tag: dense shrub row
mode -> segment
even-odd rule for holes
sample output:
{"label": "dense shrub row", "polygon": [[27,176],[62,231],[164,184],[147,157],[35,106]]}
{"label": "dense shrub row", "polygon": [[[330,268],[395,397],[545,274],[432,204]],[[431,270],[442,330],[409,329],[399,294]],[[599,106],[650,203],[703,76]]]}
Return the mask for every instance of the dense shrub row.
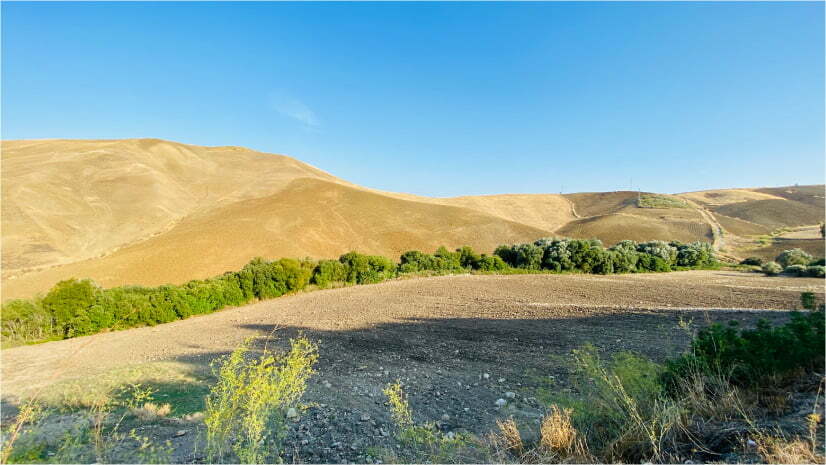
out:
{"label": "dense shrub row", "polygon": [[667,271],[681,267],[704,267],[714,262],[710,245],[701,243],[685,244],[656,241],[639,244],[626,240],[606,250],[598,240],[542,239],[532,243],[498,247],[494,255],[477,254],[468,246],[451,251],[441,246],[433,255],[411,250],[402,254],[398,264],[385,257],[350,252],[335,260],[283,259],[272,261],[256,258],[239,270],[204,280],[194,280],[180,286],[168,285],[154,287],[126,286],[104,290],[89,280],[72,279],[59,282],[42,298],[30,300],[14,300],[3,304],[2,333],[5,342],[21,342],[73,337],[95,333],[103,329],[118,329],[164,323],[247,303],[255,299],[268,299],[304,289],[310,284],[323,288],[338,284],[361,284],[376,283],[406,273],[504,272],[514,268],[530,270],[573,271],[602,274],[647,271]]}
{"label": "dense shrub row", "polygon": [[663,272],[681,268],[700,268],[709,266],[715,263],[713,250],[710,244],[699,242],[687,244],[676,242],[652,241],[642,243],[626,240],[606,249],[598,239],[579,239],[555,238],[553,239],[541,239],[533,243],[502,246],[496,249],[495,254],[511,267],[533,270],[570,271],[603,274],[648,271]]}
{"label": "dense shrub row", "polygon": [[742,261],[741,264],[752,265],[759,265],[764,273],[771,276],[782,273],[794,276],[823,278],[826,277],[826,262],[823,258],[815,260],[811,255],[799,248],[786,250],[776,257],[775,261],[771,261],[764,263],[759,258],[753,257],[748,258]]}

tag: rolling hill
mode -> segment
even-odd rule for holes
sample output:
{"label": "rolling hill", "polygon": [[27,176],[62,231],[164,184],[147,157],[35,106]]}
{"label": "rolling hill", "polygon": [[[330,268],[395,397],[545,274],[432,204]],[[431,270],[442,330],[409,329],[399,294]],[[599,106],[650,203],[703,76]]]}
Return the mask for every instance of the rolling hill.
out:
{"label": "rolling hill", "polygon": [[679,194],[690,203],[690,208],[638,208],[636,192],[470,196],[450,198],[433,198],[374,190],[358,186],[287,156],[262,153],[239,147],[203,147],[153,139],[119,140],[39,140],[2,142],[2,298],[28,297],[51,287],[58,280],[73,277],[91,277],[105,287],[128,284],[155,285],[211,276],[240,267],[255,256],[331,258],[351,250],[395,257],[409,248],[431,251],[441,245],[452,248],[468,244],[483,252],[491,252],[497,244],[530,241],[546,236],[599,237],[609,244],[621,239],[712,240],[711,227],[698,209],[708,209],[731,234],[761,234],[779,227],[815,224],[823,219],[823,187],[744,189]]}

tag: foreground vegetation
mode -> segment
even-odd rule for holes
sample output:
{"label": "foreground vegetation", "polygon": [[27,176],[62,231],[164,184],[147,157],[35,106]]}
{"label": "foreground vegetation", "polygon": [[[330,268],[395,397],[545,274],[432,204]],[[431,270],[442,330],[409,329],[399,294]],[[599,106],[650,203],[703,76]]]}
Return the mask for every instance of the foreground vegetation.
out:
{"label": "foreground vegetation", "polygon": [[404,252],[397,264],[385,257],[350,252],[335,260],[283,259],[272,261],[256,258],[239,271],[231,272],[206,280],[194,280],[180,286],[166,285],[155,287],[128,286],[104,289],[87,279],[72,279],[59,282],[42,298],[9,301],[2,306],[2,334],[4,346],[83,336],[106,330],[161,324],[252,302],[310,289],[346,285],[375,283],[405,275],[420,274],[542,272],[572,272],[604,274],[638,272],[665,272],[675,270],[713,267],[716,263],[711,245],[699,242],[684,244],[676,242],[653,241],[642,243],[624,241],[605,249],[600,241],[554,238],[523,244],[499,246],[493,255],[477,254],[468,246],[452,252],[443,247],[431,254],[414,251]]}
{"label": "foreground vegetation", "polygon": [[[661,365],[631,352],[620,352],[605,358],[594,346],[584,346],[571,354],[569,378],[573,391],[550,386],[535,393],[547,410],[536,437],[525,437],[524,426],[506,415],[500,416],[496,430],[484,435],[440,430],[436,422],[416,423],[404,386],[399,381],[387,385],[384,392],[395,428],[396,447],[371,451],[386,462],[405,463],[514,463],[695,463],[699,461],[790,463],[823,463],[822,413],[815,405],[803,420],[803,431],[796,431],[781,421],[795,394],[817,401],[822,387],[824,356],[824,307],[815,303],[815,294],[805,293],[800,300],[806,311],[793,313],[788,323],[773,325],[762,322],[752,329],[741,329],[733,325],[713,325],[697,331],[687,351]],[[317,345],[303,337],[297,337],[284,352],[275,352],[251,340],[213,364],[216,379],[208,393],[197,439],[209,463],[282,463],[287,445],[283,442],[290,420],[302,415],[301,398],[312,375],[318,355]],[[157,404],[150,389],[129,385],[121,391],[69,416],[32,401],[22,406],[15,420],[3,426],[1,463],[162,463],[174,460],[171,443],[154,441],[142,433],[143,426],[170,413],[170,404]],[[56,434],[54,417],[60,416],[61,430]]]}
{"label": "foreground vegetation", "polygon": [[[570,373],[577,395],[553,389],[539,393],[548,409],[536,438],[525,441],[514,418],[504,418],[497,422],[498,430],[485,437],[444,435],[432,424],[413,424],[412,412],[400,383],[388,385],[385,391],[397,429],[397,439],[406,446],[399,451],[385,451],[390,462],[403,462],[636,463],[686,463],[707,462],[824,463],[821,412],[817,405],[823,388],[824,340],[824,306],[815,306],[813,293],[805,293],[800,301],[809,312],[793,312],[789,323],[775,327],[762,320],[755,329],[738,329],[733,321],[728,327],[716,324],[699,331],[687,352],[662,365],[630,352],[620,352],[605,361],[595,347],[588,345],[573,352]],[[815,401],[804,421],[806,434],[800,435],[781,428],[760,426],[761,420],[777,419],[789,406],[793,394],[806,393]]]}

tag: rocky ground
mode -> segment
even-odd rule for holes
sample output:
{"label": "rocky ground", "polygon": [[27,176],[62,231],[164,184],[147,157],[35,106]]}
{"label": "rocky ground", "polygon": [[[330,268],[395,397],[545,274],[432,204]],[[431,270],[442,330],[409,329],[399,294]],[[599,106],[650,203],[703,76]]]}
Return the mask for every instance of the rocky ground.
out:
{"label": "rocky ground", "polygon": [[184,400],[187,407],[173,408],[172,417],[142,427],[146,435],[173,442],[176,462],[199,462],[205,459],[197,440],[201,423],[179,419],[202,408],[202,396],[211,381],[208,363],[233,349],[249,336],[259,337],[258,342],[287,347],[289,338],[301,333],[319,344],[318,374],[313,378],[303,399],[305,407],[290,425],[284,458],[291,462],[374,462],[397,445],[382,389],[397,379],[403,384],[418,423],[431,422],[442,431],[484,434],[494,429],[496,419],[513,416],[530,437],[544,412],[537,393],[571,390],[566,378],[570,351],[590,342],[607,355],[627,349],[660,361],[686,348],[691,331],[713,321],[739,320],[748,326],[760,318],[784,320],[788,312],[767,309],[791,309],[798,305],[800,291],[814,291],[823,300],[822,279],[772,277],[728,271],[693,271],[664,274],[599,276],[575,275],[460,276],[407,280],[294,295],[169,324],[6,350],[2,352],[4,415],[22,398],[37,393],[45,394],[72,383],[89,386],[118,370],[147,374],[177,370],[189,376],[175,386],[158,383],[159,393],[175,392],[174,400]]}

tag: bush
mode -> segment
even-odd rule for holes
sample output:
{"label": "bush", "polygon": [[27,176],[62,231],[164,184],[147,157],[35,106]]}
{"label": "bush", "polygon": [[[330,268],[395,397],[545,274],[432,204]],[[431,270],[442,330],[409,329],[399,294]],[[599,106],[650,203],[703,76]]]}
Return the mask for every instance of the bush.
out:
{"label": "bush", "polygon": [[647,242],[638,245],[637,251],[641,253],[645,253],[662,259],[669,265],[676,262],[677,256],[677,247],[664,241],[655,240]]}
{"label": "bush", "polygon": [[60,281],[51,289],[42,302],[43,307],[51,316],[53,324],[64,337],[70,337],[88,334],[101,328],[100,322],[91,320],[89,310],[97,299],[100,288],[90,280],[78,280],[73,278],[68,280]]}
{"label": "bush", "polygon": [[573,270],[575,265],[572,259],[572,251],[570,247],[571,240],[566,238],[560,239],[541,239],[535,242],[535,245],[543,249],[542,263],[541,264],[542,268],[554,271],[564,271]]}
{"label": "bush", "polygon": [[491,256],[482,255],[477,261],[474,265],[474,269],[481,271],[501,271],[505,270],[509,268],[508,264],[503,261],[500,257],[495,255]]}
{"label": "bush", "polygon": [[784,251],[779,255],[777,256],[776,261],[778,263],[784,268],[797,264],[802,265],[808,265],[812,261],[813,257],[801,249],[797,248]]}
{"label": "bush", "polygon": [[759,266],[763,265],[763,259],[758,257],[748,257],[740,262],[740,264],[745,265]]}
{"label": "bush", "polygon": [[463,267],[461,262],[462,258],[462,252],[458,248],[456,252],[450,252],[443,246],[438,248],[434,255],[436,261],[437,271],[462,271]]}
{"label": "bush", "polygon": [[[606,268],[605,261],[607,260],[602,246],[602,242],[596,239],[585,240],[577,239],[569,240],[568,247],[570,254],[570,258],[575,268],[587,273],[593,272],[597,272]],[[611,272],[614,270],[611,266]]]}
{"label": "bush", "polygon": [[826,266],[826,259],[822,258],[821,259],[815,260],[809,263],[810,266]]}
{"label": "bush", "polygon": [[[242,270],[252,277],[252,294],[259,299],[267,299],[277,297],[289,292],[301,290],[308,284],[312,271],[308,263],[303,263],[293,259],[281,259],[276,261],[268,262],[260,258],[255,258]],[[215,300],[211,294],[207,299],[212,298],[210,311],[218,308],[224,303]],[[241,285],[239,277],[239,286]]]}
{"label": "bush", "polygon": [[445,247],[440,247],[434,255],[426,254],[415,250],[406,252],[400,256],[399,272],[405,273],[422,271],[451,272],[457,272],[464,271],[463,261],[471,260],[475,255],[469,247],[459,249],[455,252],[449,252]]}
{"label": "bush", "polygon": [[543,249],[534,244],[517,244],[519,245],[507,246],[504,245],[497,248],[494,253],[510,266],[517,268],[536,270],[541,268],[543,256]]}
{"label": "bush", "polygon": [[793,312],[789,322],[781,326],[772,326],[764,320],[760,320],[755,329],[739,329],[737,322],[731,321],[727,327],[716,323],[700,331],[692,343],[690,353],[668,362],[668,377],[685,377],[693,370],[713,374],[730,374],[733,382],[743,385],[764,383],[771,377],[787,374],[801,368],[809,371],[822,368],[824,361],[824,315],[822,310],[804,312]]}
{"label": "bush", "polygon": [[365,255],[355,252],[351,252],[340,256],[339,261],[345,265],[347,272],[345,281],[360,284],[377,283],[393,276],[397,266],[390,260],[385,257]]}
{"label": "bush", "polygon": [[667,272],[671,270],[669,263],[660,257],[646,253],[640,253],[638,257],[637,269],[642,271],[663,272]]}
{"label": "bush", "polygon": [[534,246],[540,248],[542,252],[541,263],[542,268],[554,271],[580,270],[587,273],[592,272],[606,274],[613,272],[613,256],[603,249],[601,241],[594,239],[587,240],[562,238],[542,239],[535,242]]}
{"label": "bush", "polygon": [[[665,435],[674,417],[678,413],[672,404],[665,402],[665,392],[659,381],[664,367],[634,353],[626,352],[618,353],[608,360],[601,359],[595,347],[587,345],[574,351],[574,362],[571,380],[576,387],[579,396],[553,394],[550,400],[561,406],[572,410],[572,421],[576,430],[584,433],[590,450],[602,451],[603,462],[641,463],[656,457],[661,446],[655,432]],[[596,463],[601,460],[589,460]]]}
{"label": "bush", "polygon": [[19,299],[8,301],[2,305],[2,336],[4,340],[19,341],[34,341],[48,338],[54,336],[56,332],[52,316],[37,300],[31,301]]}
{"label": "bush", "polygon": [[335,260],[320,260],[313,271],[311,282],[323,288],[328,286],[334,282],[343,282],[347,280],[347,267],[339,261]]}
{"label": "bush", "polygon": [[459,253],[459,258],[460,266],[467,269],[472,268],[476,268],[481,256],[474,251],[470,246],[464,246],[456,250],[457,253]]}
{"label": "bush", "polygon": [[[249,340],[230,355],[219,360],[216,372],[218,382],[211,389],[206,401],[205,420],[208,458],[210,462],[221,463],[232,453],[239,463],[280,463],[279,446],[286,432],[286,415],[289,409],[294,407],[303,395],[309,378],[315,373],[314,366],[318,357],[317,346],[303,337],[290,341],[291,349],[287,354],[281,356],[267,350],[258,358],[249,359],[251,344]],[[267,456],[275,452],[275,457]],[[267,461],[275,458],[275,462]]]}
{"label": "bush", "polygon": [[632,272],[636,270],[639,259],[639,255],[637,251],[638,244],[634,241],[626,240],[618,243],[611,247],[609,250],[614,252],[613,258],[614,264],[614,272],[619,273]]}
{"label": "bush", "polygon": [[677,249],[676,265],[686,267],[703,267],[708,266],[714,263],[714,252],[711,244],[704,242],[695,242],[688,244],[680,244],[676,245]]}
{"label": "bush", "polygon": [[806,276],[818,278],[822,278],[826,277],[826,266],[808,266],[806,269]]}
{"label": "bush", "polygon": [[789,274],[795,276],[801,277],[806,276],[806,266],[799,264],[794,264],[796,265],[791,265],[785,268],[783,271],[785,274]]}
{"label": "bush", "polygon": [[778,274],[782,272],[783,268],[777,263],[773,261],[762,264],[761,270],[767,275],[773,276]]}

